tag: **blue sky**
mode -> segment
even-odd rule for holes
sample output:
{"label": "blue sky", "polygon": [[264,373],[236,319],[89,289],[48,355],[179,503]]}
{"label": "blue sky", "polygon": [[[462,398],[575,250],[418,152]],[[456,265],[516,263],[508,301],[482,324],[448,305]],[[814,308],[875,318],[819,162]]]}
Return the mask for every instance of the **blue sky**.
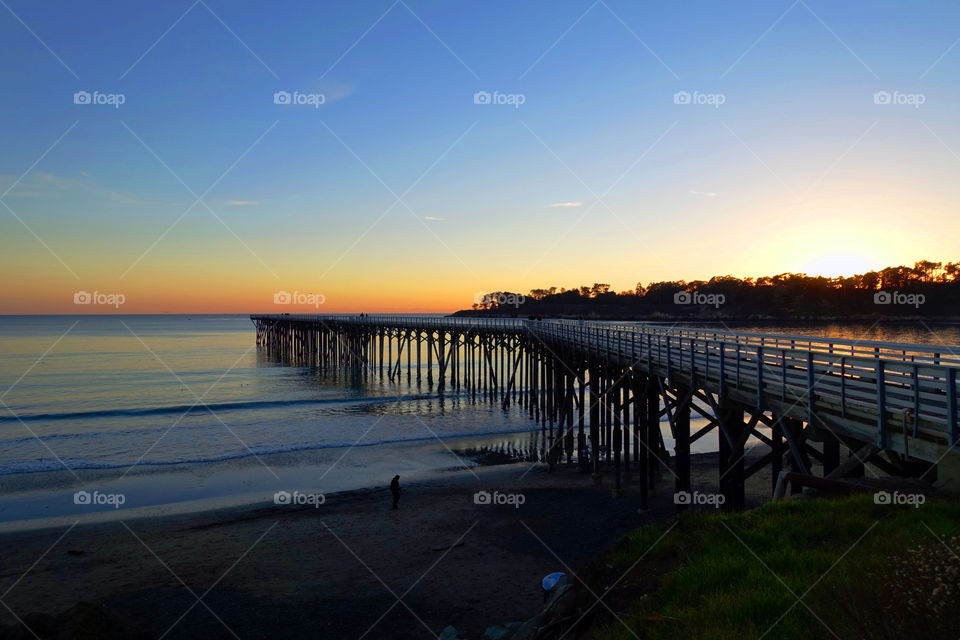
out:
{"label": "blue sky", "polygon": [[[4,284],[2,312],[69,311],[69,293],[81,287],[128,291],[132,310],[259,310],[277,289],[323,290],[330,309],[448,309],[468,306],[475,291],[610,282],[617,290],[653,280],[871,268],[919,259],[956,260],[959,129],[957,123],[960,22],[956,3],[848,2],[481,2],[144,2],[42,3],[6,0],[0,12],[5,98],[0,105],[4,138],[0,171],[0,242],[4,272],[20,275]],[[76,91],[123,94],[122,106],[73,104]],[[324,95],[321,107],[274,104],[276,91]],[[477,91],[522,95],[523,105],[473,103]],[[691,94],[720,104],[676,104],[678,91]],[[875,103],[880,90],[902,104]]]}

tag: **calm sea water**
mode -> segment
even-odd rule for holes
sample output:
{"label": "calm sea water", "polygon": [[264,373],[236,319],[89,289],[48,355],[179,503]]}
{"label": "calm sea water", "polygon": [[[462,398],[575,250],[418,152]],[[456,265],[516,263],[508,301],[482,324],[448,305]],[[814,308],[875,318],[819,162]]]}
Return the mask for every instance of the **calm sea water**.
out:
{"label": "calm sea water", "polygon": [[[219,461],[271,453],[464,435],[520,432],[536,428],[520,410],[507,410],[451,393],[440,399],[415,383],[354,379],[344,374],[284,365],[269,359],[255,348],[253,326],[247,316],[0,316],[0,475],[69,469],[123,468],[135,465],[170,465]],[[960,344],[960,326],[783,325],[740,327],[749,330],[955,345]]]}
{"label": "calm sea water", "polygon": [[0,400],[7,406],[0,405],[0,475],[65,469],[123,468],[132,465],[171,465],[194,462],[211,462],[271,453],[463,435],[531,430],[535,426],[521,414],[452,394],[439,398],[414,382],[358,381],[343,373],[289,366],[270,360],[255,348],[254,327],[247,316],[154,316],[10,317],[0,317]]}

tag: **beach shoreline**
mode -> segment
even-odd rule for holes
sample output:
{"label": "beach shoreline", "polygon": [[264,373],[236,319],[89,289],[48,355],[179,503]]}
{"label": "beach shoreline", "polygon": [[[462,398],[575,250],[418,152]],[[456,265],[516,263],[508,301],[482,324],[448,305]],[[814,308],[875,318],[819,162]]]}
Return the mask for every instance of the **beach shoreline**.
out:
{"label": "beach shoreline", "polygon": [[[637,527],[666,520],[674,514],[672,474],[666,468],[652,493],[648,510],[640,512],[639,484],[625,483],[621,497],[612,497],[613,469],[607,468],[599,485],[572,465],[562,465],[549,474],[544,465],[525,462],[456,470],[420,480],[400,480],[404,490],[398,511],[392,511],[386,489],[360,489],[327,495],[324,505],[250,505],[197,513],[127,519],[0,534],[0,560],[7,583],[16,584],[4,601],[20,616],[35,612],[58,614],[81,602],[96,603],[135,625],[149,637],[159,637],[183,614],[167,638],[233,637],[227,626],[241,637],[358,637],[368,631],[367,638],[425,638],[452,623],[465,637],[479,637],[487,626],[522,620],[535,614],[542,603],[538,578],[557,570],[577,571],[606,552],[619,537]],[[718,478],[714,455],[695,456],[692,487],[713,491]],[[748,506],[759,504],[770,496],[770,478],[759,474],[748,482]],[[477,492],[524,498],[498,504],[477,502]],[[204,601],[216,615],[196,603],[196,596],[210,590]],[[0,623],[13,624],[14,616],[4,611]]]}
{"label": "beach shoreline", "polygon": [[[296,491],[328,494],[385,487],[395,472],[417,481],[441,476],[453,470],[470,468],[478,463],[453,452],[488,447],[512,447],[529,451],[536,444],[539,430],[517,432],[469,434],[461,436],[372,443],[358,442],[351,446],[298,450],[212,462],[165,465],[142,465],[113,469],[84,469],[27,473],[0,476],[0,533],[60,526],[74,522],[91,523],[124,519],[200,513],[232,508],[250,508],[272,504],[274,495],[278,491]],[[121,504],[76,504],[75,493],[84,492],[123,496]]]}
{"label": "beach shoreline", "polygon": [[[280,452],[208,462],[49,471],[0,475],[0,533],[61,526],[75,522],[92,523],[112,520],[185,514],[271,504],[276,491],[296,491],[328,494],[386,486],[394,473],[418,481],[446,476],[450,471],[485,465],[483,460],[470,458],[470,451],[497,450],[516,455],[522,452],[524,460],[535,460],[543,446],[544,434],[538,426],[529,430],[471,434],[369,443],[361,437],[352,445]],[[694,454],[717,451],[716,434],[708,434],[693,444]],[[659,425],[668,449],[672,449],[669,424],[665,420]],[[95,504],[98,496],[122,496],[122,505],[106,502]],[[76,492],[85,492],[93,497],[87,504],[76,504]],[[691,423],[695,428],[707,424],[705,419],[694,418]],[[748,444],[759,442],[753,437]]]}

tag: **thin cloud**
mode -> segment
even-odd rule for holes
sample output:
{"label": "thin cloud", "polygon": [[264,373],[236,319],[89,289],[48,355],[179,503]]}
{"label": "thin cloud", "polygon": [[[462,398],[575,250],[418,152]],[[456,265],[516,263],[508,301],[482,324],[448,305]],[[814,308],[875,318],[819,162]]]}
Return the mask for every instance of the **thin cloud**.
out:
{"label": "thin cloud", "polygon": [[423,219],[429,221],[443,221],[446,219],[442,217],[428,216],[424,216]]}
{"label": "thin cloud", "polygon": [[[20,179],[12,175],[0,175],[0,193],[9,197],[26,198],[76,198],[82,196],[105,200],[113,204],[124,205],[146,204],[143,200],[106,188],[93,179],[88,171],[80,171],[80,178],[61,176],[49,173],[35,172]],[[5,193],[11,185],[15,185],[9,194]]]}
{"label": "thin cloud", "polygon": [[571,201],[569,202],[560,202],[554,203],[547,205],[547,208],[561,208],[580,207],[583,203],[579,201]]}
{"label": "thin cloud", "polygon": [[225,203],[228,206],[245,206],[256,205],[260,203],[260,201],[235,200],[230,200]]}
{"label": "thin cloud", "polygon": [[323,84],[320,88],[326,99],[325,104],[351,96],[355,91],[355,87],[352,85],[336,84]]}
{"label": "thin cloud", "polygon": [[698,195],[708,197],[717,197],[719,194],[715,192],[703,192],[696,190],[691,189],[687,192],[693,195]]}

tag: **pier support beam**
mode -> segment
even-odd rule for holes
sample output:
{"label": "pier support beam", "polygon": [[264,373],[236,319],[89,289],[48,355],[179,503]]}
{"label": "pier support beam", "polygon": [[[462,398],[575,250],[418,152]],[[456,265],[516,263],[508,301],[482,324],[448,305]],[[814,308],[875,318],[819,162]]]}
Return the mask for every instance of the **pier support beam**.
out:
{"label": "pier support beam", "polygon": [[600,398],[597,390],[598,380],[595,369],[591,369],[591,373],[589,387],[589,396],[590,402],[589,406],[591,450],[593,475],[593,481],[595,485],[601,484],[600,465],[599,435],[600,427]]}
{"label": "pier support beam", "polygon": [[[781,423],[783,430],[783,434],[787,440],[790,450],[790,466],[791,472],[807,475],[811,475],[810,466],[810,461],[803,449],[803,442],[805,438],[802,421],[794,418],[782,418]],[[797,494],[802,493],[802,487],[795,483],[791,483],[791,494]]]}
{"label": "pier support beam", "polygon": [[745,502],[744,487],[744,440],[741,436],[745,426],[743,421],[744,413],[743,406],[724,398],[720,400],[718,417],[720,425],[719,444],[719,457],[720,489],[725,498],[723,508],[727,511],[735,511],[742,510]]}
{"label": "pier support beam", "polygon": [[771,490],[771,496],[775,492],[782,469],[783,451],[783,439],[781,423],[774,418],[771,430],[771,475],[772,479]]}
{"label": "pier support beam", "polygon": [[840,443],[832,433],[825,431],[821,431],[823,440],[822,446],[823,448],[823,478],[828,476],[840,465]]}
{"label": "pier support beam", "polygon": [[[692,395],[692,390],[685,386],[678,386],[676,390],[677,396],[677,403],[674,410],[673,423],[675,443],[675,450],[674,471],[676,475],[675,482],[675,493],[680,494],[681,492],[689,494],[691,488],[690,475],[690,419]],[[686,502],[680,502],[675,499],[676,507],[678,512],[686,510],[687,506]]]}
{"label": "pier support beam", "polygon": [[659,391],[660,383],[658,379],[651,376],[648,380],[646,399],[645,426],[646,432],[646,450],[648,458],[647,471],[647,478],[649,489],[655,489],[657,477],[659,473],[659,465],[661,464],[659,443],[660,439],[660,398]]}
{"label": "pier support beam", "polygon": [[647,376],[636,375],[633,379],[634,425],[634,439],[635,459],[640,486],[641,510],[648,510],[649,476],[648,468],[650,463],[648,440],[649,431],[647,427],[647,404],[646,395],[649,389]]}
{"label": "pier support beam", "polygon": [[631,404],[630,400],[631,388],[629,381],[629,374],[625,372],[621,384],[621,390],[619,402],[622,411],[623,455],[623,460],[624,470],[623,479],[624,483],[628,484],[632,483],[633,475],[631,466],[630,445],[630,410]]}

